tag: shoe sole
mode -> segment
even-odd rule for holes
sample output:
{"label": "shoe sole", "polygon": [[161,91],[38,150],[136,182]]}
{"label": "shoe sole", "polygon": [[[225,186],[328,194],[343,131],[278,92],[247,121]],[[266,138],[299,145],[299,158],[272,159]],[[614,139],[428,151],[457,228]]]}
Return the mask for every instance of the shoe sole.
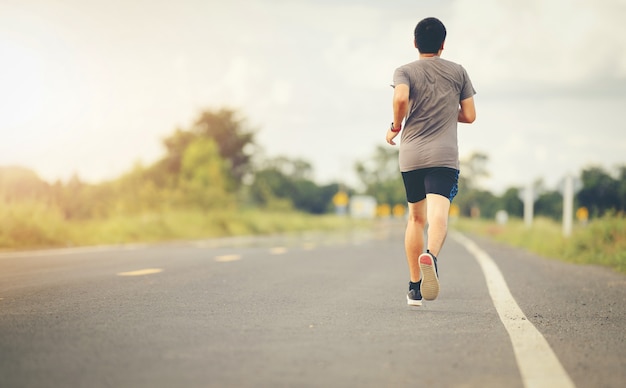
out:
{"label": "shoe sole", "polygon": [[422,301],[420,300],[414,300],[409,298],[407,294],[407,304],[411,306],[422,306]]}
{"label": "shoe sole", "polygon": [[434,265],[432,256],[426,253],[419,256],[419,264],[422,275],[421,274],[422,278],[420,290],[423,299],[428,300],[435,300],[439,293],[439,283],[438,279]]}

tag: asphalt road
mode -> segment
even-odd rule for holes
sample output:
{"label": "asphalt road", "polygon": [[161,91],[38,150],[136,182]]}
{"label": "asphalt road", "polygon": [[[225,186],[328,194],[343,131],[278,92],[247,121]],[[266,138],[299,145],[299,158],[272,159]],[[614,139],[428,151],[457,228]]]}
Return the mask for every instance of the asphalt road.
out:
{"label": "asphalt road", "polygon": [[[391,221],[381,223],[375,231],[329,235],[310,234],[297,237],[238,238],[141,246],[89,248],[0,255],[0,387],[498,387],[523,387],[524,382],[514,344],[493,303],[486,277],[474,256],[454,238],[449,238],[439,260],[441,291],[439,298],[418,308],[406,306],[407,271],[402,242],[402,224]],[[562,263],[471,237],[495,261],[520,309],[547,342],[570,380],[578,387],[626,387],[626,277],[603,268]]]}

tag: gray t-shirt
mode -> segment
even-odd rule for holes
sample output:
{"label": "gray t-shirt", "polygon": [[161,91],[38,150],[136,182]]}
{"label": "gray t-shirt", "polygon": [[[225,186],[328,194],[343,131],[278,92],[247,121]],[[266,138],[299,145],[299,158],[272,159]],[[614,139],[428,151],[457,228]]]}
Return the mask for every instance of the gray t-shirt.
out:
{"label": "gray t-shirt", "polygon": [[435,56],[418,60],[400,67],[396,69],[393,78],[394,85],[405,84],[409,86],[409,108],[402,133],[399,154],[399,165],[402,172],[431,167],[446,167],[459,169],[457,130],[458,113],[460,101],[473,96],[476,92],[465,69],[459,64]]}

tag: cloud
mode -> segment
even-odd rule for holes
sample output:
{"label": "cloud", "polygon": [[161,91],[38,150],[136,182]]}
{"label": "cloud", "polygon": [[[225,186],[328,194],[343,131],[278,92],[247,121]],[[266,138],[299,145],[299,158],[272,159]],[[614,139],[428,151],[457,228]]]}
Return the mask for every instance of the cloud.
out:
{"label": "cloud", "polygon": [[500,85],[522,84],[529,83],[552,87],[570,86],[592,80],[610,79],[614,80],[626,78],[626,26],[623,22],[626,18],[626,4],[619,0],[581,0],[574,2],[563,0],[544,1],[540,0],[516,1],[484,0],[479,7],[472,1],[458,0],[453,5],[453,15],[449,23],[449,39],[448,52],[463,61],[484,87],[496,88]]}

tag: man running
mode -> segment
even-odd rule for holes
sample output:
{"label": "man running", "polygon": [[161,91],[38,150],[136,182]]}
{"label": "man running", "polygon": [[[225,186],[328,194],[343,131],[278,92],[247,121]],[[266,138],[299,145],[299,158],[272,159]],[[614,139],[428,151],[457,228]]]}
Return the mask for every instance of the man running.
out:
{"label": "man running", "polygon": [[[401,131],[401,141],[399,153],[399,165],[405,188],[409,212],[405,236],[405,249],[409,267],[410,279],[407,303],[413,306],[420,306],[423,300],[435,300],[439,293],[437,259],[446,237],[448,216],[450,205],[458,189],[459,163],[457,135],[457,122],[472,123],[476,116],[473,96],[476,92],[465,69],[460,65],[441,58],[446,36],[446,29],[442,22],[435,18],[426,18],[418,23],[414,32],[414,43],[419,52],[419,59],[396,69],[394,75],[393,115],[394,119],[385,137],[389,144],[395,145],[394,139]],[[424,231],[428,223],[427,249],[424,253]]]}

